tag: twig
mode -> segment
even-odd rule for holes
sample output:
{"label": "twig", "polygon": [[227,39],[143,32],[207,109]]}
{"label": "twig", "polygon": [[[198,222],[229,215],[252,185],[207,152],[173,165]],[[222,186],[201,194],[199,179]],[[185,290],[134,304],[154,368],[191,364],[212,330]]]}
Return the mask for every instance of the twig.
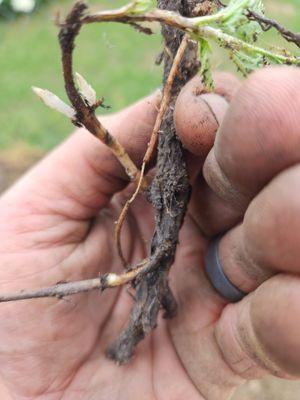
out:
{"label": "twig", "polygon": [[82,24],[88,24],[96,22],[117,22],[121,23],[142,22],[159,22],[188,33],[197,35],[197,37],[211,39],[226,48],[232,49],[240,51],[242,50],[250,54],[256,53],[264,56],[278,59],[281,63],[300,65],[300,58],[292,55],[285,55],[274,53],[266,49],[255,46],[233,36],[225,33],[220,29],[214,28],[207,25],[220,22],[215,15],[204,16],[200,17],[186,17],[175,12],[165,10],[155,9],[147,13],[135,15],[125,13],[123,8],[120,9],[112,10],[86,15],[82,20]]}
{"label": "twig", "polygon": [[251,10],[248,10],[248,18],[251,20],[257,21],[260,25],[263,30],[266,31],[270,30],[271,28],[275,28],[281,35],[284,39],[288,41],[293,43],[300,48],[300,34],[298,33],[294,33],[291,31],[287,29],[276,21],[263,15],[261,15]]}
{"label": "twig", "polygon": [[212,39],[220,44],[225,48],[236,51],[243,51],[248,54],[255,54],[260,55],[271,58],[271,59],[275,58],[283,64],[300,66],[300,58],[292,55],[286,55],[274,53],[268,50],[243,41],[235,37],[225,33],[220,29],[208,26],[201,28],[201,32],[203,33],[203,37]]}
{"label": "twig", "polygon": [[131,204],[134,202],[141,189],[145,171],[147,165],[151,159],[156,146],[159,133],[164,116],[168,108],[171,96],[172,87],[183,56],[188,45],[189,36],[185,35],[175,57],[168,77],[166,82],[160,107],[152,133],[146,152],[144,156],[139,180],[135,191],[130,199],[125,204],[121,212],[118,220],[116,224],[115,235],[118,251],[123,264],[126,265],[127,263],[122,250],[121,241],[121,232],[123,224],[125,220]]}
{"label": "twig", "polygon": [[105,274],[97,278],[75,282],[59,283],[53,286],[34,291],[22,291],[18,293],[5,295],[0,296],[0,303],[3,302],[17,301],[31,299],[56,297],[60,299],[71,295],[96,290],[104,291],[105,289],[118,287],[132,281],[147,270],[147,264],[148,260],[144,260],[133,269],[125,273],[119,275],[112,273]]}
{"label": "twig", "polygon": [[76,120],[77,124],[82,125],[90,132],[99,139],[107,146],[109,147],[125,169],[127,174],[132,181],[138,179],[139,175],[139,171],[123,147],[116,138],[111,135],[108,131],[101,123],[96,116],[94,108],[86,103],[81,96],[75,85],[73,67],[73,53],[75,45],[75,38],[79,33],[82,26],[82,18],[87,6],[82,2],[77,2],[61,27],[59,35],[59,38],[62,54],[63,73],[64,77],[66,91],[71,102],[76,112]]}

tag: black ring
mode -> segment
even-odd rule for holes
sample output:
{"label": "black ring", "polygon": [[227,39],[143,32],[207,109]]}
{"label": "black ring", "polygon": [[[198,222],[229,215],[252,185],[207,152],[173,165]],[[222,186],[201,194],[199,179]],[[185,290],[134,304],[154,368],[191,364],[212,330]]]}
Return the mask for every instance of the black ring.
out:
{"label": "black ring", "polygon": [[230,282],[224,272],[219,255],[219,243],[222,236],[219,236],[210,243],[207,254],[205,260],[205,269],[209,279],[211,283],[218,293],[219,293],[224,297],[231,302],[235,302],[239,301],[245,297],[246,293],[243,292]]}

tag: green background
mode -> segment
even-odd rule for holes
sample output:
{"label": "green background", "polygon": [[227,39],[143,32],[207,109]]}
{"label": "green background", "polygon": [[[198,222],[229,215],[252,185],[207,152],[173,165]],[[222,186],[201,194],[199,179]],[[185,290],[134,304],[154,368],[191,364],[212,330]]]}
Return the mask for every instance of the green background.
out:
{"label": "green background", "polygon": [[[8,23],[4,22],[0,23],[0,148],[5,149],[24,143],[44,151],[53,147],[71,132],[72,127],[66,118],[44,106],[31,91],[31,85],[47,88],[66,100],[63,85],[60,63],[60,54],[57,39],[57,29],[54,24],[54,16],[59,11],[63,15],[68,11],[73,1],[51,1],[30,16],[24,16]],[[131,28],[117,24],[99,25],[95,24],[84,28],[78,42],[78,48],[75,54],[76,68],[95,88],[99,96],[104,96],[107,104],[111,105],[113,112],[149,93],[160,85],[161,69],[154,65],[154,61],[161,48],[161,39],[158,33],[150,37],[139,34]],[[300,4],[298,0],[282,1],[266,1],[268,15],[275,17],[295,31],[300,31]],[[94,0],[89,3],[97,10],[116,7],[126,3],[126,1]],[[216,69],[230,68],[225,56],[217,54]],[[280,39],[275,32],[272,39],[275,45],[280,45]]]}

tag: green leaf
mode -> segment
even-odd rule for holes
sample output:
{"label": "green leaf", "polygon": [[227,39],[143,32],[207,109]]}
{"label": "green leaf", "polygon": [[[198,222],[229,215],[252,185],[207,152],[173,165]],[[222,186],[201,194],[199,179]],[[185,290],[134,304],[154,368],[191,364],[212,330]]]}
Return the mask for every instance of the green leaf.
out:
{"label": "green leaf", "polygon": [[245,76],[246,76],[253,71],[267,64],[267,62],[265,58],[261,55],[253,55],[249,56],[249,55],[242,51],[233,51],[231,55],[231,58],[237,67],[238,70]]}
{"label": "green leaf", "polygon": [[201,64],[201,67],[200,72],[204,86],[211,92],[214,88],[214,82],[212,76],[210,57],[212,52],[211,47],[209,43],[206,39],[202,38],[200,38],[199,43],[199,52]]}
{"label": "green leaf", "polygon": [[221,21],[219,25],[225,33],[227,33],[231,35],[249,43],[254,43],[257,39],[259,35],[263,32],[261,27],[258,22],[254,21],[249,21],[247,14],[248,10],[251,10],[257,13],[262,14],[264,13],[264,6],[262,0],[231,0],[227,7],[223,11],[225,16]]}

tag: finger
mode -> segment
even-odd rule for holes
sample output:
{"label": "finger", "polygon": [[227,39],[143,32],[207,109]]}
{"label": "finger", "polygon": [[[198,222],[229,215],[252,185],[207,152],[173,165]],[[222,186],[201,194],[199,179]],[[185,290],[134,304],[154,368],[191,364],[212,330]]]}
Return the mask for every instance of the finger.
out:
{"label": "finger", "polygon": [[300,324],[298,309],[300,305],[300,278],[281,274],[271,278],[260,286],[257,290],[246,297],[239,303],[226,305],[225,300],[215,292],[207,280],[203,268],[198,265],[205,250],[203,246],[199,250],[199,245],[192,251],[190,244],[180,255],[173,277],[178,303],[178,317],[170,322],[170,329],[176,349],[189,375],[205,398],[218,399],[227,399],[232,391],[246,380],[260,378],[269,374],[275,374],[283,378],[299,377],[300,369],[300,342],[298,333]]}
{"label": "finger", "polygon": [[[31,195],[31,204],[37,203],[41,212],[41,207],[50,209],[52,213],[57,213],[75,218],[89,218],[97,213],[109,200],[112,195],[123,188],[128,182],[125,172],[119,162],[107,147],[85,130],[81,129],[74,134],[27,175],[7,196],[21,201]],[[103,123],[112,134],[117,137],[135,163],[140,166],[156,117],[160,96],[158,92],[126,109],[112,116],[102,118]]]}
{"label": "finger", "polygon": [[246,379],[255,379],[271,374],[283,378],[300,378],[300,339],[299,335],[300,321],[299,311],[300,303],[300,278],[295,276],[281,274],[265,282],[262,286],[240,303],[228,305],[223,311],[221,318],[216,325],[215,336],[223,358],[231,369],[238,375]]}
{"label": "finger", "polygon": [[179,245],[174,266],[172,267],[170,279],[175,296],[178,303],[178,315],[169,322],[170,330],[176,351],[191,380],[205,399],[220,400],[228,399],[236,386],[242,383],[243,379],[239,377],[230,369],[221,356],[214,335],[214,326],[227,302],[218,295],[208,281],[203,266],[203,262],[207,245],[194,221],[187,216],[180,235]]}
{"label": "finger", "polygon": [[245,84],[234,98],[217,135],[214,147],[207,159],[204,166],[204,175],[209,185],[216,194],[228,202],[234,207],[244,212],[251,199],[277,174],[300,160],[300,120],[298,111],[300,103],[300,72],[297,68],[281,67],[279,68],[267,68],[251,75]]}
{"label": "finger", "polygon": [[226,234],[220,242],[220,257],[225,272],[231,282],[246,292],[253,290],[269,277],[279,272],[295,273],[299,275],[300,269],[299,264],[300,250],[299,246],[300,236],[300,192],[299,188],[300,176],[300,165],[296,165],[278,175],[251,203],[245,215],[243,223]]}
{"label": "finger", "polygon": [[177,132],[185,148],[193,154],[198,156],[198,165],[200,160],[204,161],[214,142],[216,133],[221,123],[228,108],[229,102],[233,97],[240,85],[239,80],[230,74],[218,72],[214,74],[215,88],[214,93],[206,93],[201,80],[201,77],[197,76],[185,85],[177,99],[174,112],[174,119]]}
{"label": "finger", "polygon": [[187,158],[191,180],[194,185],[193,191],[189,207],[189,212],[200,228],[206,235],[211,236],[222,230],[224,226],[232,226],[240,220],[241,216],[241,212],[235,210],[211,190],[201,176],[202,167],[206,157],[213,145],[216,133],[229,107],[229,103],[232,99],[241,85],[238,79],[231,74],[218,72],[214,74],[215,88],[215,93],[206,95],[200,77],[193,78],[182,90],[177,100],[174,113],[174,118],[177,132],[184,146],[190,153]]}
{"label": "finger", "polygon": [[[204,176],[213,193],[202,185],[197,197],[192,198],[191,206],[194,217],[203,232],[210,236],[229,229],[240,221],[250,201],[261,189],[268,182],[278,173],[296,162],[300,160],[300,119],[297,114],[300,102],[300,70],[281,66],[280,68],[267,68],[251,75],[232,100],[229,108],[217,134],[215,143],[205,162],[203,170]],[[225,216],[220,215],[221,209],[225,210]]]}

